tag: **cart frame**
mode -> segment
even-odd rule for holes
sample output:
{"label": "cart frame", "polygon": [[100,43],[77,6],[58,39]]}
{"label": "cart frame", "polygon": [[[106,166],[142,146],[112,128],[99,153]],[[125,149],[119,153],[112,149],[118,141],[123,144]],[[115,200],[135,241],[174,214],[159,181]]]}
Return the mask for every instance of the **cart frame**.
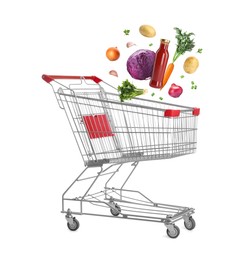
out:
{"label": "cart frame", "polygon": [[[164,103],[166,108],[161,107],[163,102],[151,101],[137,98],[129,103],[122,103],[116,100],[117,94],[105,92],[100,83],[115,88],[94,76],[65,76],[43,75],[43,79],[52,86],[55,96],[60,107],[65,111],[84,162],[85,168],[66,190],[62,196],[62,213],[65,213],[68,228],[73,231],[79,229],[79,221],[72,215],[85,215],[111,217],[121,219],[129,219],[163,223],[167,229],[167,235],[171,238],[177,238],[181,230],[174,223],[182,219],[187,230],[195,229],[195,222],[192,216],[194,208],[166,204],[154,202],[139,191],[124,188],[133,173],[141,161],[167,159],[192,153],[196,150],[197,117],[200,112],[199,108],[189,107]],[[110,187],[109,184],[126,164],[132,167],[128,174],[119,187],[120,188]],[[74,186],[81,183],[87,183],[82,196],[69,196],[68,194]],[[143,123],[136,120],[139,115],[144,119],[153,116],[152,122],[153,126],[143,127]],[[91,191],[102,176],[106,176],[103,189],[95,192]],[[107,209],[100,213],[94,212],[85,208],[87,204]],[[79,205],[79,210],[66,209],[66,203],[74,202]],[[82,118],[84,129],[79,129],[75,120],[78,116]],[[113,112],[116,111],[124,124],[113,121]],[[159,112],[163,114],[166,119],[164,123],[158,124]],[[85,106],[97,111],[96,115],[91,115],[91,111],[84,112]],[[136,126],[127,122],[131,115]],[[120,133],[124,137],[128,132],[128,139],[120,139]],[[67,85],[59,81],[72,81]],[[89,169],[92,174],[85,177]],[[89,88],[82,88],[82,82]],[[153,135],[154,142],[152,145],[152,139],[148,136]],[[154,106],[147,106],[150,101]],[[109,143],[100,140],[111,140]],[[153,112],[149,115],[149,107]],[[178,119],[181,112],[182,118]],[[102,144],[103,150],[99,149]],[[158,136],[161,130],[161,137]],[[100,112],[102,108],[104,113]]]}

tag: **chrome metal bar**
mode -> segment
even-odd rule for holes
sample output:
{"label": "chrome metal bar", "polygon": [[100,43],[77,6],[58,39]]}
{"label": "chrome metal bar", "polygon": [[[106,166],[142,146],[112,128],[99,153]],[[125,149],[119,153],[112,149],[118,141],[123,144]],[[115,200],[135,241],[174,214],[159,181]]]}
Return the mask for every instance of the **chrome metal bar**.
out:
{"label": "chrome metal bar", "polygon": [[[111,215],[96,214],[90,213],[83,213],[82,215],[99,216],[102,217],[108,217],[116,219],[123,219],[138,220],[152,222],[164,222],[164,220],[160,218],[151,218],[153,217],[146,218],[140,217],[136,215],[127,215],[123,217],[115,217]],[[76,214],[80,215],[82,214],[78,213],[73,213],[73,212],[71,213],[76,215]],[[65,213],[67,212],[63,212],[61,213]]]}
{"label": "chrome metal bar", "polygon": [[[155,204],[157,205],[147,205],[147,207],[156,207],[164,209],[172,210],[176,209],[177,210],[183,209],[182,210],[186,208],[183,207],[174,206],[168,207],[167,203],[165,207],[165,204],[161,204],[159,207],[159,204]],[[119,203],[119,202],[123,203],[127,203],[131,204],[136,205],[146,206],[146,204],[133,202],[125,200],[118,199],[114,198],[114,201]]]}
{"label": "chrome metal bar", "polygon": [[119,164],[118,168],[114,171],[113,175],[109,178],[105,184],[105,189],[107,189],[107,186],[108,184],[115,175],[118,171],[119,173],[119,171],[122,166],[122,164]]}
{"label": "chrome metal bar", "polygon": [[123,184],[120,189],[122,192],[123,188],[129,179],[136,168],[138,166],[139,162],[135,162],[132,164],[133,168],[127,178]]}
{"label": "chrome metal bar", "polygon": [[163,215],[167,215],[172,212],[161,213],[153,212],[144,211],[132,210],[124,210],[127,212],[131,212],[143,214],[143,213],[148,214],[157,215],[161,215],[161,216]]}
{"label": "chrome metal bar", "polygon": [[[169,213],[176,213],[176,211],[172,211],[168,210],[170,211],[163,210],[147,209],[147,212],[151,212],[151,214],[158,213],[164,213],[162,214]],[[127,208],[128,208],[132,210],[134,209],[135,210],[146,210],[146,208],[130,207],[131,206],[120,205],[121,210],[122,209],[126,208],[125,210],[128,211]]]}
{"label": "chrome metal bar", "polygon": [[97,176],[92,183],[86,191],[82,197],[82,201],[84,199],[92,187],[95,183],[99,177],[102,171],[102,167],[100,173],[99,171]]}
{"label": "chrome metal bar", "polygon": [[[93,176],[89,177],[77,180],[80,181],[87,180],[88,179],[95,178],[98,176]],[[112,174],[115,172],[108,172],[110,173],[106,173],[99,175],[102,176]]]}
{"label": "chrome metal bar", "polygon": [[80,175],[79,173],[79,175],[72,183],[66,190],[62,195],[62,211],[64,211],[64,197],[65,195],[68,191],[80,177],[81,176],[85,173],[88,168],[87,166],[82,172]]}
{"label": "chrome metal bar", "polygon": [[[140,108],[149,109],[158,111],[162,111],[162,112],[166,111],[166,109],[162,109],[154,107],[144,106],[146,105],[141,105],[133,103],[125,102],[126,103],[123,102],[119,103],[123,106],[139,107]],[[100,101],[102,100],[98,99],[86,97],[77,96],[78,98],[79,100],[79,98],[92,101]],[[105,101],[111,104],[118,104],[118,101],[117,101],[107,100],[109,101]],[[187,112],[193,111],[193,108],[189,109],[188,107],[184,107],[187,108],[186,111]],[[67,97],[71,97],[74,95],[66,94],[61,94],[67,96]],[[111,94],[113,93],[109,93],[107,94]],[[148,102],[150,101],[148,100],[147,100]],[[173,105],[176,106],[178,105]],[[142,98],[141,100],[143,100]]]}
{"label": "chrome metal bar", "polygon": [[[131,192],[132,192],[140,194],[142,196],[148,201],[153,204],[155,204],[155,203],[143,194],[141,192],[134,190],[123,189],[124,190],[122,191]],[[120,190],[118,191],[122,190],[122,189],[112,188],[114,189],[112,190]],[[133,199],[138,201],[145,202],[141,200]],[[134,199],[132,198],[124,196],[126,198],[127,198]],[[117,194],[119,195],[118,192]]]}

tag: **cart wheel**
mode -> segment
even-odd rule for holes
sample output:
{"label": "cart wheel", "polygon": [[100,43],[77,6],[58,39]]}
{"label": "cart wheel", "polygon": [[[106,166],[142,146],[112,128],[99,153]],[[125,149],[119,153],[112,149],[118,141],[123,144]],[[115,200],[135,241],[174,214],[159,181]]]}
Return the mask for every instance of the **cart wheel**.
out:
{"label": "cart wheel", "polygon": [[195,220],[191,217],[193,216],[190,216],[188,221],[186,221],[188,222],[184,221],[184,225],[186,229],[191,230],[193,230],[194,229],[196,225]]}
{"label": "cart wheel", "polygon": [[171,238],[177,238],[179,236],[180,232],[180,230],[178,226],[174,225],[173,224],[173,229],[175,230],[169,231],[171,230],[167,229],[167,235]]}
{"label": "cart wheel", "polygon": [[73,223],[71,225],[68,221],[67,224],[68,228],[72,231],[76,231],[79,227],[80,225],[78,220],[74,217],[73,219]]}
{"label": "cart wheel", "polygon": [[111,207],[110,211],[113,216],[118,216],[121,211],[120,205],[119,207],[116,203],[115,207],[117,210],[117,211],[112,208]]}

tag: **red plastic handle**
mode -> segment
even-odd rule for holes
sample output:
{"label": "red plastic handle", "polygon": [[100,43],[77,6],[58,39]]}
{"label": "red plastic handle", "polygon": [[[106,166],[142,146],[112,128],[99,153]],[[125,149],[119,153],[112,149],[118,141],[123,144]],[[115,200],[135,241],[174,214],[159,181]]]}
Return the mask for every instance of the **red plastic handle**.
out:
{"label": "red plastic handle", "polygon": [[191,113],[195,116],[198,116],[200,113],[200,108],[195,108],[197,107],[193,108],[193,112]]}
{"label": "red plastic handle", "polygon": [[53,75],[49,75],[43,74],[42,77],[42,79],[48,83],[49,83],[54,80],[57,79],[83,79],[92,80],[96,83],[98,83],[102,81],[102,80],[95,76],[69,76]]}

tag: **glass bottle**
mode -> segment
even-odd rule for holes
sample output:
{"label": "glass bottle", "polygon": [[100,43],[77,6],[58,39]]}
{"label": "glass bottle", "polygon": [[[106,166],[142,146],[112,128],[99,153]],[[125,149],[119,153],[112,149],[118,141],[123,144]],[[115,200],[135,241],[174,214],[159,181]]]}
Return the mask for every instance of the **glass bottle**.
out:
{"label": "glass bottle", "polygon": [[156,53],[153,69],[151,80],[149,84],[151,87],[156,88],[161,88],[168,60],[169,56],[168,47],[170,41],[165,39],[161,39],[160,44],[160,46]]}

